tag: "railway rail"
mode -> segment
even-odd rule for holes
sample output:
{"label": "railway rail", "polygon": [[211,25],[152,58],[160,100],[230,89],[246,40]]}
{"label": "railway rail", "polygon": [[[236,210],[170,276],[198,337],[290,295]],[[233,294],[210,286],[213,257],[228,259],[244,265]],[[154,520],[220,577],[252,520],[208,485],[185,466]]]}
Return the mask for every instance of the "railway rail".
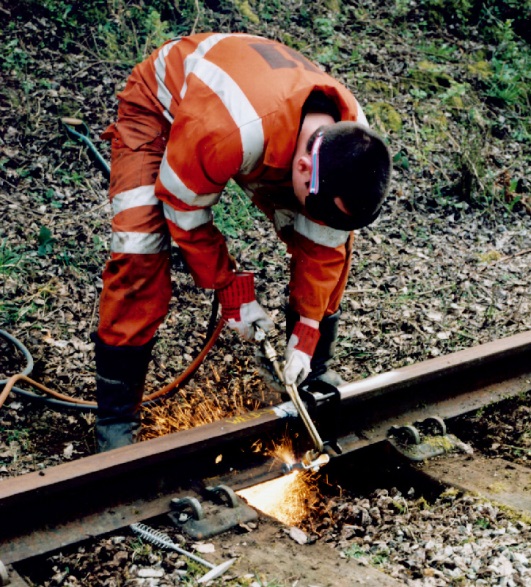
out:
{"label": "railway rail", "polygon": [[[257,441],[279,441],[287,433],[298,441],[297,450],[304,451],[309,440],[291,401],[277,406],[184,431],[6,480],[0,482],[0,561],[17,576],[14,567],[21,561],[170,512],[172,500],[193,493],[204,496],[212,486],[226,486],[238,490],[284,474],[279,464],[252,449]],[[454,440],[445,432],[446,422],[502,400],[531,391],[531,331],[514,336],[347,384],[330,394],[319,392],[305,396],[310,411],[325,439],[340,447],[341,453],[332,458],[329,467],[341,467],[357,454],[389,447],[414,461],[440,449],[440,443],[424,443],[424,434],[435,434]],[[458,484],[458,479],[447,470],[427,467],[426,474]],[[513,504],[531,512],[528,494]]]}

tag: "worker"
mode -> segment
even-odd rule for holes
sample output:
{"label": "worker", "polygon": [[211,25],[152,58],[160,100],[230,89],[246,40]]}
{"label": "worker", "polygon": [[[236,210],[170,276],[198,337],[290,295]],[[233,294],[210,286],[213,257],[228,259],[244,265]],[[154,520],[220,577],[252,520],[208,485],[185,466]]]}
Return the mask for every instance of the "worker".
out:
{"label": "worker", "polygon": [[293,49],[265,38],[243,34],[204,33],[170,40],[135,67],[120,95],[117,120],[101,136],[111,142],[110,198],[113,210],[111,256],[104,270],[99,323],[95,341],[98,410],[95,430],[99,452],[133,443],[140,428],[140,408],[156,330],[167,313],[171,294],[170,271],[170,237],[176,244],[197,287],[217,291],[222,319],[245,339],[253,340],[256,326],[268,332],[274,323],[256,299],[253,273],[239,270],[211,213],[229,179],[233,179],[272,222],[291,257],[284,376],[285,382],[298,384],[317,377],[337,385],[340,377],[329,369],[337,336],[340,304],[348,276],[354,229],[368,225],[379,215],[392,170],[389,152],[381,138],[370,129],[358,101],[346,88]]}

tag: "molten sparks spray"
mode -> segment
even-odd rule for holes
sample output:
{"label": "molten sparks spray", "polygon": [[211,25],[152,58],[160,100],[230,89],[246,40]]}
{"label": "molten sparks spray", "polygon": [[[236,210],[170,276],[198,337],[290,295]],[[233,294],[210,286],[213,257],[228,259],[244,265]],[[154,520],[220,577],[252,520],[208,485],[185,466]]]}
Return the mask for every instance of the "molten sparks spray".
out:
{"label": "molten sparks spray", "polygon": [[[315,482],[315,475],[308,471],[296,471],[273,480],[236,492],[242,497],[253,507],[287,525],[298,525],[305,519],[318,500],[317,493],[317,486]],[[274,447],[270,454],[277,460],[283,463],[292,464],[296,462],[290,441],[286,439],[283,444]]]}
{"label": "molten sparks spray", "polygon": [[143,438],[148,439],[199,426],[219,421],[225,418],[241,415],[260,408],[258,403],[252,400],[245,403],[241,396],[236,394],[229,396],[223,394],[217,395],[210,390],[196,389],[194,395],[190,396],[182,389],[178,394],[178,400],[174,397],[157,405],[148,408],[144,411],[145,417],[143,432]]}
{"label": "molten sparks spray", "polygon": [[[268,391],[268,398],[266,402],[264,384],[257,371],[248,376],[251,370],[248,364],[249,359],[242,363],[236,361],[230,365],[230,374],[227,366],[219,369],[215,366],[210,366],[210,377],[206,377],[201,386],[191,385],[184,387],[155,405],[144,409],[142,438],[148,439],[241,415],[278,403],[279,395]],[[238,372],[243,377],[237,377]]]}
{"label": "molten sparks spray", "polygon": [[[249,390],[251,383],[233,377],[229,387],[220,386],[220,376],[213,367],[213,380],[206,380],[202,388],[196,387],[192,392],[182,389],[169,399],[144,410],[143,439],[153,438],[255,411],[264,405],[264,398],[250,397]],[[319,498],[315,474],[309,471],[296,470],[291,473],[270,481],[238,492],[250,505],[287,525],[298,525],[316,508]],[[291,441],[287,438],[270,450],[264,450],[263,446],[255,447],[256,451],[271,456],[279,463],[292,464],[296,463]]]}

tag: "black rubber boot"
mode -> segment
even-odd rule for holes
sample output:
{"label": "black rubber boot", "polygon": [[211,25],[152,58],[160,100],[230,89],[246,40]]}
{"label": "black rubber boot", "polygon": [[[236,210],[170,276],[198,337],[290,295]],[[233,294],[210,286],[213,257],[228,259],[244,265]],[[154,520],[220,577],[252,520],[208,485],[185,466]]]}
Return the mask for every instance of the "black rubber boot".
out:
{"label": "black rubber boot", "polygon": [[[312,381],[319,380],[336,387],[344,383],[344,381],[338,373],[329,368],[330,363],[334,357],[338,332],[339,321],[341,314],[341,308],[332,315],[324,318],[320,323],[320,337],[311,361],[311,372],[299,387],[305,386]],[[288,307],[286,311],[286,329],[287,341],[289,339],[296,323],[299,319],[299,315]]]}
{"label": "black rubber boot", "polygon": [[95,333],[91,339],[95,342],[96,362],[96,399],[98,404],[95,427],[97,448],[98,452],[103,452],[134,443],[140,430],[141,405],[144,389],[146,376],[154,342],[138,347],[117,347],[104,344]]}

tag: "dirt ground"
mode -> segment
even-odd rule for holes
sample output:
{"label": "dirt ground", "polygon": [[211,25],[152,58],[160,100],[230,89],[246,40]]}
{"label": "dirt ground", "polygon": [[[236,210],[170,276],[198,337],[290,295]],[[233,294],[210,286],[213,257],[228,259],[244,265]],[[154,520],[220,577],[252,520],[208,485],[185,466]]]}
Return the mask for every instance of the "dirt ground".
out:
{"label": "dirt ground", "polygon": [[[395,158],[391,189],[380,218],[374,225],[356,232],[353,262],[346,292],[334,367],[348,382],[531,329],[531,217],[529,213],[529,138],[525,131],[526,115],[486,96],[487,81],[478,74],[481,56],[494,61],[496,48],[484,43],[478,29],[463,37],[455,27],[422,27],[416,3],[398,19],[396,11],[404,2],[344,2],[338,16],[321,3],[312,3],[311,19],[304,4],[289,1],[282,4],[252,3],[259,15],[258,21],[242,17],[234,8],[215,10],[225,3],[205,3],[199,18],[183,9],[176,26],[181,30],[245,31],[292,43],[356,93],[372,125],[384,135]],[[90,335],[97,326],[101,272],[108,254],[110,213],[106,180],[82,146],[67,139],[59,118],[74,115],[87,122],[96,145],[107,159],[109,147],[97,137],[115,117],[117,91],[122,88],[132,65],[124,59],[103,55],[101,41],[89,26],[66,51],[59,21],[23,2],[2,4],[0,11],[7,24],[0,31],[5,62],[0,71],[0,327],[26,346],[34,362],[30,377],[73,398],[94,399],[94,356]],[[215,549],[225,557],[231,549],[242,559],[238,567],[252,575],[235,585],[302,587],[351,584],[348,572],[356,562],[411,586],[482,585],[530,585],[529,524],[471,496],[449,493],[428,501],[414,488],[389,487],[364,495],[351,494],[347,487],[324,494],[317,519],[300,525],[310,544],[298,545],[284,527],[264,523],[222,539]],[[254,349],[226,329],[190,381],[143,420],[146,438],[190,425],[182,415],[196,412],[202,421],[277,403],[280,397],[257,368]],[[9,396],[0,410],[0,480],[94,453],[93,414],[87,410],[32,402],[20,391]],[[124,533],[49,559],[33,585],[187,585],[179,557],[151,549]],[[282,352],[289,257],[265,219],[248,207],[241,192],[231,186],[216,217],[242,269],[255,271],[258,297],[276,323],[273,344]],[[148,393],[161,388],[183,371],[204,343],[212,308],[212,294],[197,289],[174,255],[173,296],[169,315],[160,329],[148,380]],[[508,457],[528,467],[531,441],[529,397],[521,397],[500,410],[487,410],[460,424],[457,433],[487,455]],[[0,381],[24,369],[28,359],[0,336]],[[267,581],[258,576],[269,565]]]}

